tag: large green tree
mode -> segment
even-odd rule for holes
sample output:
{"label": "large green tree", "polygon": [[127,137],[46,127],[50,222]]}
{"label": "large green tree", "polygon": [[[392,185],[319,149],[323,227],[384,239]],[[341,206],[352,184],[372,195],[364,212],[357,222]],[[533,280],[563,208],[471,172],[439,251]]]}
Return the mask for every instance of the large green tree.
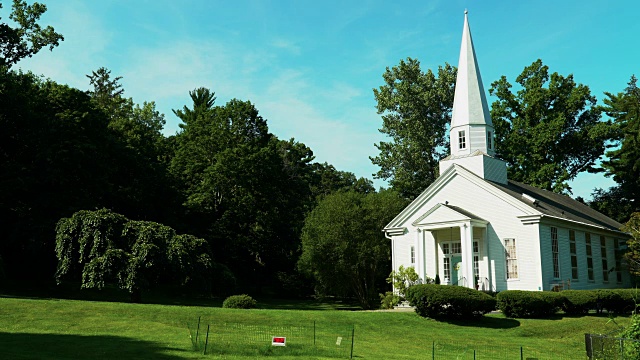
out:
{"label": "large green tree", "polygon": [[369,309],[379,307],[379,293],[383,291],[386,285],[386,279],[391,269],[389,241],[381,230],[408,202],[392,190],[384,190],[378,193],[365,194],[351,190],[352,191],[339,191],[323,198],[315,209],[307,216],[302,234],[302,252],[298,265],[301,270],[311,275],[315,279],[317,292],[323,295],[331,295],[355,297],[364,309]]}
{"label": "large green tree", "polygon": [[283,141],[269,133],[266,120],[260,116],[257,109],[248,101],[232,100],[222,106],[216,106],[214,93],[203,87],[190,92],[193,105],[174,112],[183,120],[182,131],[176,136],[177,150],[171,164],[171,171],[179,180],[183,194],[186,214],[185,224],[192,231],[208,240],[221,261],[226,262],[245,282],[260,286],[273,280],[278,272],[293,272],[298,255],[300,242],[299,237],[305,214],[311,206],[311,187],[309,183],[313,177],[311,162],[314,156],[309,148],[293,140]]}
{"label": "large green tree", "polygon": [[374,91],[378,113],[382,115],[383,124],[379,131],[391,138],[389,142],[381,142],[375,145],[380,152],[378,156],[370,158],[373,163],[381,168],[374,176],[378,178],[388,180],[391,187],[407,198],[414,198],[418,195],[438,177],[438,162],[448,153],[449,147],[446,129],[451,119],[456,73],[456,68],[448,64],[439,67],[435,73],[431,70],[421,71],[419,60],[408,58],[392,68],[387,68],[383,75],[384,84]]}
{"label": "large green tree", "polygon": [[168,163],[166,159],[171,151],[162,132],[165,122],[164,115],[158,112],[154,102],[145,102],[141,105],[134,103],[133,99],[124,97],[124,90],[120,83],[121,77],[113,77],[110,70],[102,67],[87,76],[92,87],[89,92],[93,105],[101,111],[108,120],[108,128],[115,141],[113,151],[112,185],[109,198],[103,205],[111,208],[130,217],[164,222],[171,221],[175,216],[174,208],[179,204],[177,196],[171,185],[171,180],[168,176]]}
{"label": "large green tree", "polygon": [[109,196],[112,176],[114,139],[108,129],[108,121],[101,112],[94,107],[89,96],[85,92],[49,81],[45,81],[32,74],[7,72],[0,75],[0,162],[0,215],[3,225],[0,231],[0,254],[3,258],[7,276],[13,279],[51,279],[55,265],[53,253],[53,230],[57,220],[83,208],[94,208],[101,205]]}
{"label": "large green tree", "polygon": [[504,75],[497,81],[493,82],[489,92],[498,98],[492,105],[491,113],[495,129],[497,155],[508,163],[508,174],[510,179],[530,184],[540,188],[560,193],[570,192],[568,181],[572,180],[580,173],[597,171],[597,161],[604,155],[608,142],[613,138],[615,131],[610,122],[601,120],[601,110],[596,105],[596,98],[591,94],[588,86],[576,83],[572,75],[564,76],[555,72],[550,74],[548,67],[538,60],[525,68],[516,79],[517,91],[514,92],[512,85]]}
{"label": "large green tree", "polygon": [[206,241],[190,235],[178,235],[172,228],[158,223],[146,221],[132,221],[121,215],[105,209],[94,211],[79,210],[69,218],[60,218],[56,228],[56,252],[58,263],[56,278],[59,283],[66,278],[81,278],[81,288],[102,288],[107,284],[115,284],[129,292],[133,302],[141,301],[141,292],[160,284],[198,285],[201,291],[209,288],[210,271],[212,267],[210,252]]}
{"label": "large green tree", "polygon": [[627,241],[628,250],[624,255],[629,265],[630,273],[635,276],[640,276],[640,212],[636,212],[631,214],[630,218],[624,225],[621,230],[631,235],[631,239]]}
{"label": "large green tree", "polygon": [[[53,27],[49,26],[43,28],[38,22],[47,9],[46,5],[36,2],[29,6],[24,0],[13,0],[11,12],[9,18],[14,23],[10,24],[4,22],[0,22],[0,68],[9,68],[24,58],[31,57],[38,52],[44,47],[49,47],[50,50],[59,45],[60,41],[64,40],[63,36],[55,31]],[[0,9],[2,9],[2,3],[0,0]]]}
{"label": "large green tree", "polygon": [[[607,153],[608,159],[602,163],[608,176],[612,176],[617,185],[616,189],[610,190],[611,194],[617,196],[623,203],[628,203],[631,211],[640,211],[640,90],[637,86],[637,77],[632,76],[624,92],[616,94],[606,93],[604,111],[613,118],[619,132],[619,146]],[[627,211],[625,215],[629,216],[631,212]],[[614,204],[613,209],[619,210]]]}

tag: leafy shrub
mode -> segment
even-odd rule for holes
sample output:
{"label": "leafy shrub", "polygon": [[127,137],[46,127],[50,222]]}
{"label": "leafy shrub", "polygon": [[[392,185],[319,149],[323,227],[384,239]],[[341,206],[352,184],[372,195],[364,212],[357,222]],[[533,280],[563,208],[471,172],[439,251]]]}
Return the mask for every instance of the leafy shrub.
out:
{"label": "leafy shrub", "polygon": [[552,292],[526,291],[518,290],[508,290],[497,293],[498,306],[505,316],[515,318],[526,318],[524,317],[541,318],[548,317],[556,313],[562,306],[564,302],[564,298],[560,293]]}
{"label": "leafy shrub", "polygon": [[[396,306],[401,302],[406,301],[406,291],[409,287],[423,283],[413,266],[405,268],[402,264],[397,271],[392,271],[387,279],[386,278],[387,283],[392,284],[395,291],[395,293],[391,292],[387,292],[384,294],[379,294],[381,301],[381,308],[386,309],[390,309]],[[426,277],[425,284],[433,283],[433,279]]]}
{"label": "leafy shrub", "polygon": [[416,308],[416,312],[421,316],[438,319],[439,318],[457,318],[478,317],[494,310],[496,305],[496,300],[490,296],[479,291],[463,287],[456,286],[429,284],[410,286],[406,292],[406,297],[410,304]]}
{"label": "leafy shrub", "polygon": [[400,301],[400,296],[391,291],[389,291],[384,294],[380,294],[381,302],[381,308],[384,309],[391,309],[398,305]]}
{"label": "leafy shrub", "polygon": [[619,314],[623,313],[628,304],[625,304],[622,297],[619,293],[612,289],[599,289],[601,290],[596,290],[598,311],[605,310],[609,312]]}
{"label": "leafy shrub", "polygon": [[[626,339],[640,340],[640,315],[634,313],[631,318],[631,323],[624,330],[619,336]],[[630,341],[625,343],[625,354],[624,358],[630,359],[634,358],[638,359],[640,354],[640,342],[634,341],[632,342]]]}
{"label": "leafy shrub", "polygon": [[565,299],[562,308],[565,313],[574,315],[583,314],[587,314],[589,310],[596,309],[598,297],[596,291],[586,290],[565,290],[560,293]]}
{"label": "leafy shrub", "polygon": [[602,289],[596,291],[598,299],[599,310],[603,309],[609,312],[619,314],[628,314],[633,312],[640,303],[640,292],[636,289]]}
{"label": "leafy shrub", "polygon": [[240,295],[236,295],[230,296],[223,302],[223,308],[246,309],[255,308],[257,303],[253,298],[245,294]]}

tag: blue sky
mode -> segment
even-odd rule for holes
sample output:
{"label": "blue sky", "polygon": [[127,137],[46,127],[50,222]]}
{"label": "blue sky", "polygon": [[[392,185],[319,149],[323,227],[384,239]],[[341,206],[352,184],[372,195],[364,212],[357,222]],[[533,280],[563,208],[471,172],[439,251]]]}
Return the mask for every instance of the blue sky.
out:
{"label": "blue sky", "polygon": [[[513,81],[523,68],[539,58],[554,71],[564,75],[573,73],[576,81],[588,85],[600,102],[604,91],[621,92],[632,74],[640,75],[640,49],[638,45],[640,1],[500,1],[496,0],[388,1],[318,1],[104,0],[42,0],[49,8],[42,20],[64,35],[66,40],[52,52],[44,51],[20,63],[20,67],[81,89],[89,89],[87,75],[103,65],[120,77],[126,94],[137,102],[154,101],[167,120],[165,134],[174,134],[178,129],[178,120],[170,110],[191,104],[187,92],[202,85],[216,92],[218,105],[234,98],[252,101],[268,122],[271,132],[283,139],[294,138],[310,147],[320,162],[328,161],[339,169],[370,178],[378,170],[368,159],[378,153],[373,144],[385,140],[380,133],[381,119],[376,112],[372,89],[382,85],[382,72],[407,57],[420,59],[423,69],[434,68],[447,62],[457,66],[465,7],[469,12],[469,21],[485,89],[502,75]],[[593,187],[608,187],[614,183],[601,175],[584,174],[572,183],[575,196],[589,197]],[[386,185],[377,179],[375,185]],[[5,18],[8,6],[2,10]]]}

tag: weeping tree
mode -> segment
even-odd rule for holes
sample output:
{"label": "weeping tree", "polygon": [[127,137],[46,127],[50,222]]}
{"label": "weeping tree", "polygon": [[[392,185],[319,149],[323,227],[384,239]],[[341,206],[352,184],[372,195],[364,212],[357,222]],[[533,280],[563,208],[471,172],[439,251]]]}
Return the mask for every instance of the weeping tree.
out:
{"label": "weeping tree", "polygon": [[81,280],[81,288],[102,288],[107,284],[115,284],[130,293],[132,302],[140,302],[142,291],[161,284],[198,285],[208,286],[212,263],[209,249],[205,240],[189,235],[179,235],[170,227],[150,221],[132,221],[121,215],[105,209],[94,211],[79,210],[69,218],[60,219],[56,228],[56,252],[58,263],[56,278],[58,283],[67,278]]}

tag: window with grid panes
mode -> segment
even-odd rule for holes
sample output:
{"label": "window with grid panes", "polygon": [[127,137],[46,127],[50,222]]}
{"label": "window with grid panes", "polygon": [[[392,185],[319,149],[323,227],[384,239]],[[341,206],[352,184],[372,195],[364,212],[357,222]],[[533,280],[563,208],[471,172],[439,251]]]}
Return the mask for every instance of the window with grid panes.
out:
{"label": "window with grid panes", "polygon": [[507,273],[507,279],[518,279],[518,269],[516,247],[516,240],[513,238],[504,239],[505,252]]}
{"label": "window with grid panes", "polygon": [[559,255],[558,236],[558,232],[556,227],[551,227],[551,237],[552,251],[553,273],[554,279],[560,279]]}
{"label": "window with grid panes", "polygon": [[459,138],[459,149],[465,149],[466,147],[466,132],[463,130],[462,130],[458,132]]}
{"label": "window with grid panes", "polygon": [[620,239],[615,238],[614,243],[615,249],[614,254],[615,258],[614,258],[616,270],[616,282],[618,283],[622,283],[621,261],[621,258],[623,249],[621,249],[621,243]]}
{"label": "window with grid panes", "polygon": [[578,264],[576,246],[575,230],[570,230],[569,233],[570,256],[571,256],[572,278],[573,281],[578,281],[579,277],[578,276]]}
{"label": "window with grid panes", "polygon": [[606,246],[606,237],[601,235],[600,238],[601,257],[602,265],[603,278],[603,282],[608,282],[609,280],[609,273],[608,262]]}
{"label": "window with grid panes", "polygon": [[591,237],[589,233],[585,233],[585,240],[586,248],[587,262],[588,280],[590,281],[594,281],[593,262],[592,254],[592,250]]}

